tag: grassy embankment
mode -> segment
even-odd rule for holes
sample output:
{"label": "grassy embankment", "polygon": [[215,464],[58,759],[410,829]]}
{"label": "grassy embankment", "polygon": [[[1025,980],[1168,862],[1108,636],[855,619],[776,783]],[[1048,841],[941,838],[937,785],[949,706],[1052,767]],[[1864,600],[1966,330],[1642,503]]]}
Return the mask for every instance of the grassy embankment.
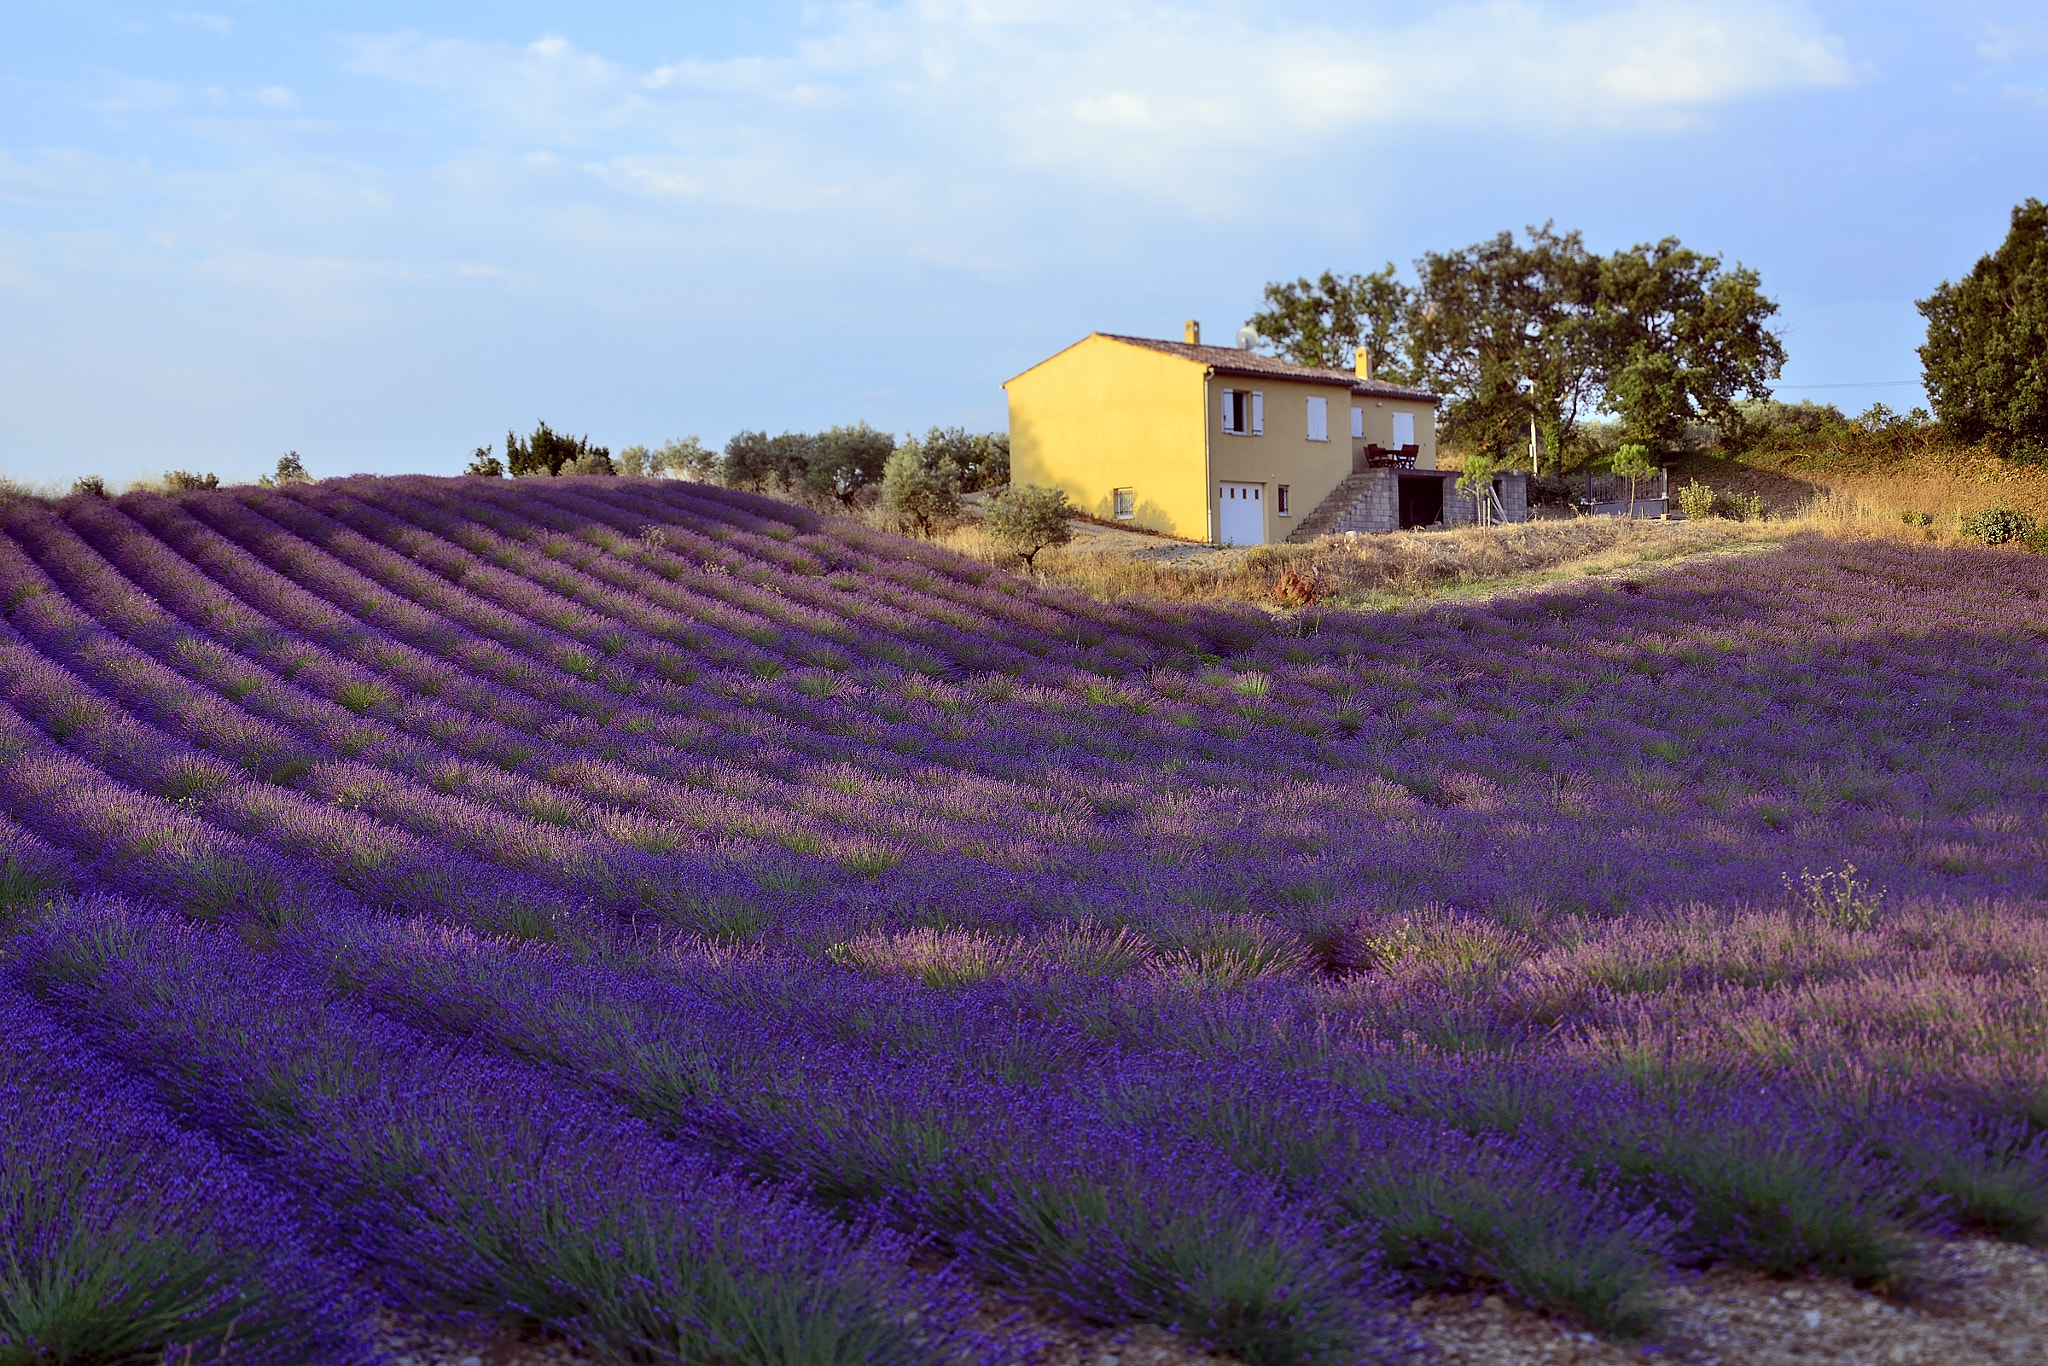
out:
{"label": "grassy embankment", "polygon": [[[1727,518],[1666,522],[1582,517],[1554,509],[1529,524],[1443,532],[1324,538],[1309,545],[1214,551],[1163,538],[1124,536],[1095,538],[1040,553],[1036,577],[1110,601],[1136,596],[1176,601],[1242,600],[1282,609],[1317,603],[1350,607],[1389,606],[1430,599],[1483,596],[1595,575],[1626,574],[1705,554],[1737,554],[1761,550],[1801,534],[1908,539],[1946,545],[1961,543],[1960,518],[1995,505],[2010,506],[2048,523],[2048,468],[2012,462],[1985,451],[1934,444],[1867,442],[1765,450],[1733,455],[1713,450],[1689,453],[1672,463],[1672,489],[1697,480],[1721,495],[1758,495],[1766,515],[1756,522]],[[1003,559],[972,524],[948,537],[950,547],[994,563]],[[1906,520],[1907,513],[1925,514],[1925,526]]]}

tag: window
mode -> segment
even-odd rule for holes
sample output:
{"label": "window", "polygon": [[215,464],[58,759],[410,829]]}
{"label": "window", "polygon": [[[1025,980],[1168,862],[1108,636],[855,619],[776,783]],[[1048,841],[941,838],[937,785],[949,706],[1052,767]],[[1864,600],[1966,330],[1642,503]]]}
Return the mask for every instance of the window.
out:
{"label": "window", "polygon": [[1222,394],[1222,431],[1232,434],[1263,434],[1263,392],[1223,389]]}
{"label": "window", "polygon": [[1351,434],[1354,439],[1362,439],[1364,435],[1364,413],[1362,408],[1353,407],[1351,411]]}
{"label": "window", "polygon": [[1397,411],[1392,414],[1393,446],[1399,448],[1416,445],[1414,413]]}
{"label": "window", "polygon": [[1135,514],[1135,493],[1133,488],[1120,488],[1113,491],[1114,518],[1120,520],[1133,518]]}
{"label": "window", "polygon": [[1308,439],[1312,441],[1328,442],[1328,401],[1326,397],[1308,397],[1307,402],[1307,419]]}
{"label": "window", "polygon": [[1275,511],[1278,516],[1291,516],[1290,485],[1281,484],[1276,487],[1276,498]]}

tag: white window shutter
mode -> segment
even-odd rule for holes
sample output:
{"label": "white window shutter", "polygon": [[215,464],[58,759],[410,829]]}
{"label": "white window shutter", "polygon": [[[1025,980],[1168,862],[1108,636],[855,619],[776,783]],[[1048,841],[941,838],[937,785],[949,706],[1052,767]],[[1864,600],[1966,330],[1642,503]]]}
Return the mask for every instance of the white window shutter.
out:
{"label": "white window shutter", "polygon": [[1233,431],[1233,406],[1234,390],[1225,387],[1222,391],[1222,429],[1227,432]]}
{"label": "white window shutter", "polygon": [[1351,411],[1351,434],[1354,439],[1362,439],[1364,435],[1364,413],[1361,408],[1353,407]]}
{"label": "white window shutter", "polygon": [[1263,391],[1252,391],[1251,396],[1252,403],[1251,426],[1252,434],[1263,434]]}
{"label": "white window shutter", "polygon": [[1315,441],[1328,441],[1327,398],[1313,395],[1306,400],[1306,412],[1308,439]]}

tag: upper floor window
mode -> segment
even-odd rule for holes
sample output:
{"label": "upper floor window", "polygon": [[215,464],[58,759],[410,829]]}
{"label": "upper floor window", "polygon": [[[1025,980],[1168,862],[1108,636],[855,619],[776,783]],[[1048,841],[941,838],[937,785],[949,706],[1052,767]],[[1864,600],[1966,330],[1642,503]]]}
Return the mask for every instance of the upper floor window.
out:
{"label": "upper floor window", "polygon": [[1232,389],[1223,389],[1222,394],[1222,431],[1233,434],[1263,434],[1263,392]]}
{"label": "upper floor window", "polygon": [[1307,428],[1309,440],[1321,442],[1328,441],[1328,401],[1326,397],[1308,397],[1307,402]]}
{"label": "upper floor window", "polygon": [[1133,488],[1121,488],[1113,490],[1114,519],[1132,519],[1135,514],[1135,492]]}

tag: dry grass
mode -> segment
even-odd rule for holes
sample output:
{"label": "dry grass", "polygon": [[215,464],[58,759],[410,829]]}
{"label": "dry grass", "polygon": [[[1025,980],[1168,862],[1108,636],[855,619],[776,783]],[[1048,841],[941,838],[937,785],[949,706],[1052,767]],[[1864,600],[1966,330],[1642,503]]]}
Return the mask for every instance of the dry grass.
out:
{"label": "dry grass", "polygon": [[1980,449],[1948,447],[1914,453],[1911,459],[1850,461],[1824,453],[1765,453],[1736,460],[1710,454],[1687,457],[1673,466],[1673,489],[1694,478],[1722,493],[1758,493],[1773,515],[1796,518],[1817,516],[1830,524],[1887,522],[1903,525],[1901,513],[1931,513],[1936,539],[1954,539],[1959,518],[2001,504],[2048,520],[2048,467],[2014,462]]}
{"label": "dry grass", "polygon": [[1674,475],[1673,487],[1694,478],[1726,494],[1759,493],[1767,510],[1766,519],[1747,523],[1719,517],[1690,522],[1567,516],[1493,528],[1326,537],[1314,543],[1227,550],[1083,527],[1075,545],[1042,551],[1029,572],[992,545],[974,523],[961,527],[941,541],[955,551],[1105,600],[1242,601],[1282,610],[1309,606],[1384,606],[1425,599],[1492,594],[1708,553],[1761,548],[1799,534],[1894,538],[1949,544],[1960,542],[1962,516],[2001,504],[2027,512],[2048,524],[2048,469],[2011,463],[1981,452],[1956,449],[1878,467],[1811,469],[1783,457],[1773,466],[1706,457],[1687,460]]}
{"label": "dry grass", "polygon": [[[1584,517],[1546,520],[1482,529],[1328,537],[1306,545],[1279,545],[1240,550],[1098,542],[1040,552],[1034,578],[1112,601],[1135,597],[1172,601],[1245,601],[1282,609],[1311,605],[1364,606],[1517,587],[1699,553],[1781,540],[1802,526],[1786,522],[1741,523],[1721,518],[1695,523]],[[951,549],[1016,569],[971,526],[946,539]]]}

